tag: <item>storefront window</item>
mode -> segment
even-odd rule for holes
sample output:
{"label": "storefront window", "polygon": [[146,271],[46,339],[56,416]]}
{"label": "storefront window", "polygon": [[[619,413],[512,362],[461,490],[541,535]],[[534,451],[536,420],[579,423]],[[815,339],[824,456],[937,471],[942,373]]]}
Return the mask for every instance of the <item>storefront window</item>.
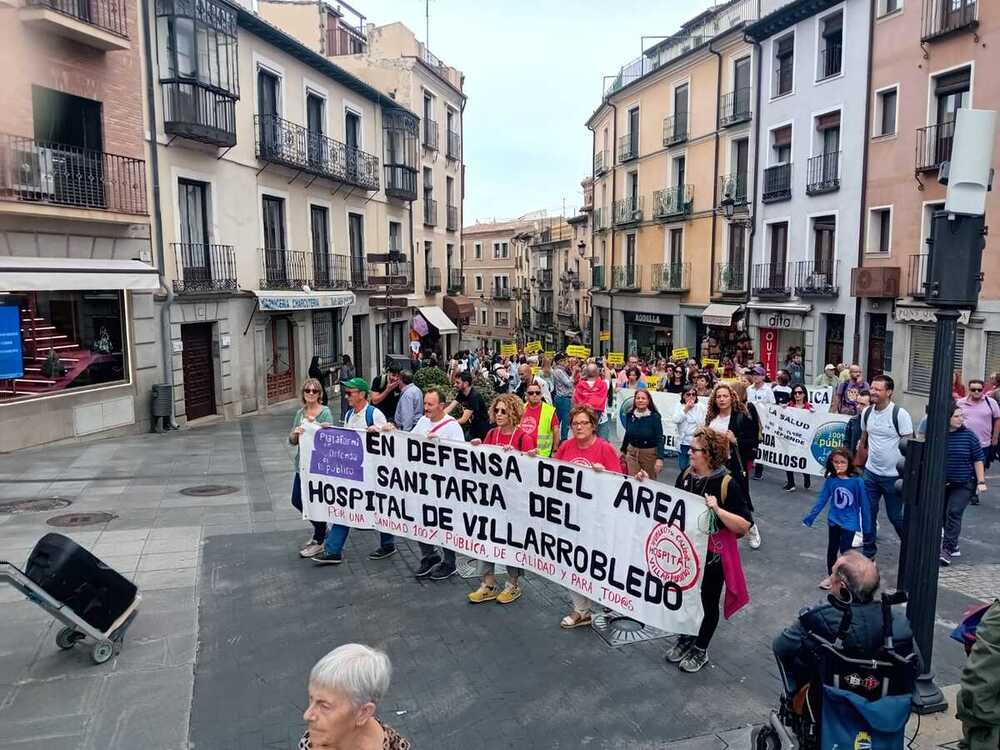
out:
{"label": "storefront window", "polygon": [[0,402],[21,401],[89,387],[129,383],[128,344],[123,291],[39,291],[35,292],[11,292],[0,295],[0,378]]}

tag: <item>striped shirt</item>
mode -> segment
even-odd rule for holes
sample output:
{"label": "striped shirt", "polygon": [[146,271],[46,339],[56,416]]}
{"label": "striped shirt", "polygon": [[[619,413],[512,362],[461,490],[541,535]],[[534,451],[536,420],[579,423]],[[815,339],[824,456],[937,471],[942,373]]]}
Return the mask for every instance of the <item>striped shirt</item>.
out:
{"label": "striped shirt", "polygon": [[974,465],[975,461],[984,461],[984,453],[977,437],[972,431],[964,427],[949,432],[947,440],[946,467],[946,483],[965,483],[975,478]]}

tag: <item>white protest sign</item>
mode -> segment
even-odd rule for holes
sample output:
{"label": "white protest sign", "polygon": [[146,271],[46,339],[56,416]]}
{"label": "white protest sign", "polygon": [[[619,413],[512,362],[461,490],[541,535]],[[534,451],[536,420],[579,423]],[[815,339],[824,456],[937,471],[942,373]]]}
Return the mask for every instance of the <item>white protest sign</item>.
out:
{"label": "white protest sign", "polygon": [[[676,425],[672,418],[681,401],[681,394],[649,390],[654,405],[660,414],[662,419],[666,450],[679,452],[679,439]],[[618,411],[616,423],[620,442],[624,435],[624,427],[625,415],[632,407],[635,389],[619,389],[617,396]],[[698,402],[707,407],[708,397],[700,397]]]}
{"label": "white protest sign", "polygon": [[824,474],[826,460],[833,449],[842,446],[846,437],[846,428],[850,417],[836,414],[811,412],[804,409],[770,405],[760,412],[764,418],[762,438],[755,460],[764,465],[819,476]]}
{"label": "white protest sign", "polygon": [[696,634],[701,622],[700,583],[707,546],[708,511],[702,498],[657,482],[645,482],[567,462],[532,457],[496,448],[417,437],[404,432],[366,432],[308,425],[299,443],[304,518],[383,531],[431,544],[441,545],[475,558],[525,568],[650,626],[677,633]]}
{"label": "white protest sign", "polygon": [[807,386],[808,400],[813,407],[815,412],[819,414],[829,413],[833,395],[833,388],[826,386]]}

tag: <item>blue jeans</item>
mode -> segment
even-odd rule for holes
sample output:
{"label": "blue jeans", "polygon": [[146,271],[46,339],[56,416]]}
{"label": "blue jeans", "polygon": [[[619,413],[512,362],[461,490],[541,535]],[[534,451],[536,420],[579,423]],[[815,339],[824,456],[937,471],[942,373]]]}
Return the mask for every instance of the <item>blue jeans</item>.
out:
{"label": "blue jeans", "polygon": [[[301,485],[300,474],[296,471],[293,479],[291,501],[293,507],[301,513],[303,509],[301,497]],[[313,542],[323,544],[327,532],[326,522],[310,521],[313,528]]]}
{"label": "blue jeans", "polygon": [[902,541],[905,529],[903,502],[895,486],[898,477],[888,477],[877,475],[866,469],[863,475],[864,485],[871,504],[871,531],[863,537],[863,553],[870,558],[874,558],[877,551],[876,536],[876,522],[879,514],[880,500],[885,498],[886,512],[890,522]]}
{"label": "blue jeans", "polygon": [[[349,534],[351,527],[337,524],[333,524],[327,534],[324,544],[324,552],[328,554],[341,554]],[[394,546],[395,540],[394,535],[383,532],[379,532],[379,536],[380,546]]]}
{"label": "blue jeans", "polygon": [[554,396],[554,405],[560,426],[561,441],[565,441],[569,433],[569,414],[572,404],[572,399],[568,396]]}
{"label": "blue jeans", "polygon": [[610,441],[611,437],[612,424],[612,420],[610,417],[604,422],[597,425],[597,436],[606,441]]}
{"label": "blue jeans", "polygon": [[690,445],[685,445],[683,444],[679,446],[678,465],[679,468],[682,473],[690,466]]}

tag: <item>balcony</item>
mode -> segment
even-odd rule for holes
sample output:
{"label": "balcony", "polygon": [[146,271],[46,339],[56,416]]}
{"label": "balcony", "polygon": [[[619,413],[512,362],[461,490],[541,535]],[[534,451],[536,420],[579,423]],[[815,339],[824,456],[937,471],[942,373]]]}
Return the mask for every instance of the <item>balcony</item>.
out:
{"label": "balcony", "polygon": [[832,152],[809,158],[807,164],[807,176],[806,191],[807,195],[818,195],[833,192],[839,190],[840,186],[839,164],[840,160],[840,152]]}
{"label": "balcony", "polygon": [[752,88],[744,87],[722,95],[720,99],[720,126],[724,128],[751,120],[751,98]]}
{"label": "balcony", "polygon": [[932,125],[917,129],[916,160],[915,168],[917,172],[934,171],[938,170],[942,163],[950,161],[955,133],[955,121],[947,121],[936,125]]}
{"label": "balcony", "polygon": [[422,142],[424,147],[434,151],[438,151],[439,136],[438,131],[438,126],[437,122],[426,118],[423,122],[422,135]]}
{"label": "balcony", "polygon": [[161,82],[164,112],[164,129],[165,133],[220,147],[231,147],[237,143],[235,112],[237,97],[231,93],[221,92],[195,80],[170,80]]}
{"label": "balcony", "polygon": [[823,260],[819,261],[800,261],[792,264],[793,279],[795,294],[800,297],[826,297],[831,298],[839,296],[839,261]]}
{"label": "balcony", "polygon": [[545,268],[536,270],[534,280],[541,290],[552,289],[553,285],[553,274],[552,269]]}
{"label": "balcony", "polygon": [[763,183],[761,197],[762,203],[772,203],[791,199],[791,177],[792,167],[791,163],[785,163],[766,168],[763,172]]}
{"label": "balcony", "polygon": [[629,133],[618,138],[618,149],[617,154],[619,163],[623,163],[638,158],[639,142],[638,133]]}
{"label": "balcony", "polygon": [[606,207],[594,209],[594,227],[595,231],[604,231],[610,228],[610,210]]}
{"label": "balcony", "polygon": [[446,158],[453,160],[462,160],[461,136],[457,132],[449,130],[447,132],[447,139]]}
{"label": "balcony", "polygon": [[448,274],[448,286],[447,293],[450,295],[465,295],[465,284],[464,275],[461,269],[449,269]]}
{"label": "balcony", "polygon": [[304,127],[274,115],[255,115],[256,155],[258,159],[317,176],[356,186],[369,191],[377,191],[379,187],[379,161],[377,157],[315,132],[311,132]]}
{"label": "balcony", "polygon": [[0,200],[16,202],[19,206],[2,209],[6,211],[39,216],[44,215],[74,218],[66,213],[66,207],[97,211],[104,215],[79,216],[97,221],[132,222],[135,216],[145,216],[147,212],[145,162],[140,159],[0,133]]}
{"label": "balcony", "polygon": [[561,280],[569,284],[572,288],[577,289],[581,288],[581,281],[577,272],[573,270],[569,270],[561,276]]}
{"label": "balcony", "polygon": [[176,294],[188,294],[218,292],[236,292],[239,288],[236,272],[235,250],[231,245],[175,243],[171,243],[170,247],[176,262],[176,278],[173,282],[173,289]]}
{"label": "balcony", "polygon": [[664,118],[663,135],[663,144],[665,147],[679,144],[687,140],[688,136],[688,112],[680,112],[674,115]]}
{"label": "balcony", "polygon": [[313,275],[314,267],[312,253],[305,251],[295,251],[278,248],[263,248],[259,250],[261,261],[260,290],[298,290],[304,285],[310,285],[314,284]]}
{"label": "balcony", "polygon": [[425,226],[436,226],[438,222],[438,208],[436,200],[426,197],[424,197],[424,203],[423,222]]}
{"label": "balcony", "polygon": [[593,161],[593,172],[595,177],[605,174],[611,166],[608,151],[602,150],[594,154]]}
{"label": "balcony", "polygon": [[926,292],[925,283],[927,278],[928,264],[928,255],[925,253],[909,255],[908,272],[908,294],[915,299],[922,299],[926,297]]}
{"label": "balcony", "polygon": [[604,266],[594,266],[591,270],[591,290],[603,290],[605,287],[605,281]]}
{"label": "balcony", "polygon": [[747,185],[749,176],[745,173],[734,173],[720,177],[720,203],[729,203],[739,206],[746,206],[748,202]]}
{"label": "balcony", "polygon": [[506,301],[512,299],[512,293],[510,287],[496,286],[493,289],[493,299],[496,300]]}
{"label": "balcony", "polygon": [[323,290],[346,290],[352,288],[349,261],[348,256],[329,253],[312,253],[312,260],[313,268],[312,288]]}
{"label": "balcony", "polygon": [[979,5],[979,0],[923,0],[922,29],[922,42],[928,42],[966,29],[975,30],[979,25],[978,15]]}
{"label": "balcony", "polygon": [[28,0],[18,13],[21,21],[36,29],[78,42],[103,51],[129,50],[130,46],[127,24],[126,3],[122,0]]}
{"label": "balcony", "polygon": [[384,168],[385,192],[388,198],[397,198],[404,201],[414,201],[417,197],[417,173],[416,169],[403,165],[392,165],[386,164]]}
{"label": "balcony", "polygon": [[679,220],[689,216],[692,210],[693,200],[693,185],[687,184],[653,192],[654,206],[653,210],[654,218],[665,220]]}
{"label": "balcony", "polygon": [[745,266],[742,262],[740,263],[722,263],[716,264],[716,269],[714,289],[718,294],[725,295],[741,295],[746,291]]}
{"label": "balcony", "polygon": [[349,25],[341,17],[334,25],[328,25],[326,31],[326,43],[325,52],[326,56],[331,57],[346,55],[364,54],[368,47],[366,36],[363,29]]}
{"label": "balcony", "polygon": [[681,263],[679,264],[653,264],[652,269],[652,290],[663,293],[680,293],[687,292],[690,287],[690,277],[691,263]]}
{"label": "balcony", "polygon": [[751,288],[753,296],[764,298],[786,298],[791,296],[791,289],[788,283],[788,275],[786,265],[782,263],[754,264]]}
{"label": "balcony", "polygon": [[818,51],[818,80],[823,80],[837,76],[841,74],[843,65],[843,50],[841,45],[837,44],[832,44]]}
{"label": "balcony", "polygon": [[551,311],[540,311],[536,310],[534,316],[535,326],[539,328],[553,328],[553,315]]}
{"label": "balcony", "polygon": [[446,208],[446,229],[449,231],[456,231],[458,228],[458,206],[448,205]]}
{"label": "balcony", "polygon": [[442,289],[441,270],[437,268],[427,268],[425,271],[425,294],[434,294],[440,292]]}
{"label": "balcony", "polygon": [[[350,281],[352,289],[368,289],[373,288],[373,284],[369,277],[371,274],[369,264],[367,264],[365,258],[360,256],[352,256],[349,258],[350,272]],[[412,280],[412,275],[409,264],[402,264],[401,262],[400,267],[405,268],[410,275],[411,282]],[[412,289],[412,282],[410,285]]]}
{"label": "balcony", "polygon": [[642,267],[634,265],[622,265],[612,267],[612,273],[611,288],[620,291],[639,291],[641,288],[642,278]]}
{"label": "balcony", "polygon": [[641,222],[643,209],[643,198],[640,196],[618,200],[613,203],[614,221],[614,225],[627,225]]}

